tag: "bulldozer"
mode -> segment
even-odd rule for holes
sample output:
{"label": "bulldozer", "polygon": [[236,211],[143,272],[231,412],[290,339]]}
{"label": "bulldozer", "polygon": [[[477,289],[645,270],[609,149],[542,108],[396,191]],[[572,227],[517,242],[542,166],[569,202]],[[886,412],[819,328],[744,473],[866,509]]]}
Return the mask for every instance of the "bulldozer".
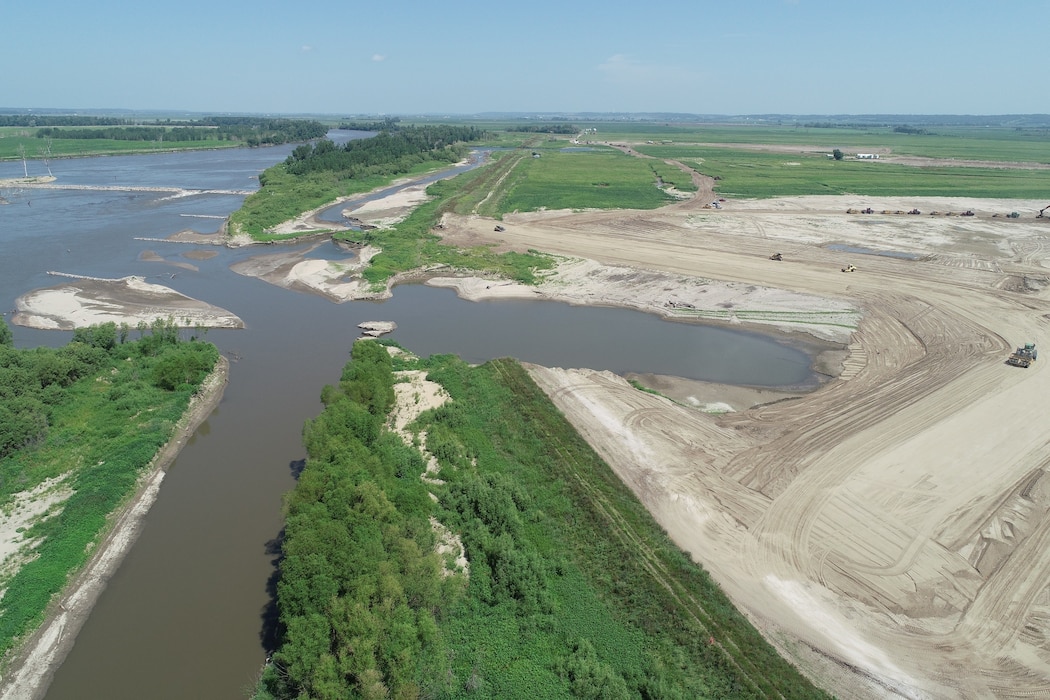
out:
{"label": "bulldozer", "polygon": [[1034,343],[1027,343],[1022,347],[1017,348],[1006,360],[1006,364],[1017,367],[1028,368],[1037,360],[1037,351]]}
{"label": "bulldozer", "polygon": [[855,272],[857,268],[854,265],[850,264],[845,267],[841,268],[842,273],[843,272]]}

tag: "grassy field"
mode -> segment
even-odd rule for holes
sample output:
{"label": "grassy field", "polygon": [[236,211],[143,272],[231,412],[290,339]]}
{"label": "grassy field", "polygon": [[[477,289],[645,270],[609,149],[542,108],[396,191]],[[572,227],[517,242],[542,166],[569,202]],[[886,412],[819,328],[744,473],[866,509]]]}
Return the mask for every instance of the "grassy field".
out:
{"label": "grassy field", "polygon": [[604,141],[627,141],[641,145],[650,140],[658,144],[669,142],[676,144],[735,144],[809,146],[829,152],[836,148],[851,152],[888,148],[893,154],[946,158],[1039,163],[1050,164],[1050,133],[1043,129],[1018,129],[989,127],[929,126],[926,134],[899,133],[888,127],[848,128],[844,127],[760,126],[713,125],[695,126],[663,126],[656,124],[630,124],[611,123],[597,125],[598,131],[593,138]]}
{"label": "grassy field", "polygon": [[[785,126],[699,125],[692,126],[649,123],[584,123],[598,131],[583,137],[596,142],[627,143],[636,151],[660,160],[676,160],[718,179],[715,190],[726,196],[748,198],[820,194],[838,194],[958,196],[990,198],[1040,198],[1050,191],[1050,169],[1015,169],[996,167],[997,162],[1050,163],[1050,135],[1043,129],[945,126],[927,128],[928,134],[899,133],[888,127],[828,128]],[[542,207],[575,209],[652,206],[638,169],[630,173],[628,167],[603,169],[600,159],[587,160],[593,153],[568,153],[558,150],[569,145],[569,136],[504,132],[506,138],[531,141],[544,163],[524,163],[506,178],[487,206],[492,215]],[[847,159],[838,162],[825,157],[836,148],[848,153],[887,149],[893,154],[943,159],[947,162],[934,168]],[[628,195],[602,197],[593,183],[605,180],[629,191]],[[800,153],[777,153],[740,146],[798,146]],[[987,168],[952,166],[950,159],[988,161]],[[671,170],[676,186],[682,187],[684,175]],[[655,166],[666,179],[669,166],[657,162]],[[604,171],[609,177],[587,175]],[[624,204],[641,199],[643,204]]]}
{"label": "grassy field", "polygon": [[[725,196],[748,198],[820,194],[915,195],[1019,199],[1042,198],[1050,191],[1050,169],[1016,169],[997,167],[998,162],[1050,164],[1050,133],[1047,129],[961,126],[923,126],[927,133],[899,133],[888,127],[737,125],[582,121],[578,127],[596,130],[582,135],[582,144],[571,144],[571,135],[512,131],[521,121],[478,121],[491,133],[485,143],[508,149],[490,169],[500,170],[500,177],[492,179],[476,213],[497,218],[506,213],[541,209],[652,208],[670,201],[651,185],[657,174],[685,192],[693,189],[683,172],[661,162],[672,159],[718,179],[715,191]],[[838,162],[825,157],[836,148],[846,153],[888,150],[890,154],[945,159],[938,167],[922,167],[847,159]],[[624,143],[653,159],[635,162],[601,143]],[[989,161],[989,167],[954,167],[949,160]],[[798,153],[778,153],[760,150],[765,145],[799,147]],[[572,152],[564,149],[589,146],[597,150]],[[521,157],[536,152],[539,159]]]}
{"label": "grassy field", "polygon": [[660,158],[673,158],[693,167],[706,175],[719,178],[715,190],[724,196],[746,198],[763,198],[781,196],[854,193],[876,196],[948,196],[1019,199],[1040,198],[1050,193],[1050,169],[1042,170],[966,167],[917,167],[884,162],[828,159],[823,153],[788,154],[680,144],[636,146],[640,152]]}
{"label": "grassy field", "polygon": [[551,209],[603,209],[616,208],[653,209],[675,200],[656,186],[656,167],[667,183],[683,184],[687,190],[691,186],[687,176],[662,164],[631,157],[609,148],[597,148],[593,150],[566,152],[559,150],[536,150],[538,157],[522,158],[503,183],[499,208],[505,212]]}

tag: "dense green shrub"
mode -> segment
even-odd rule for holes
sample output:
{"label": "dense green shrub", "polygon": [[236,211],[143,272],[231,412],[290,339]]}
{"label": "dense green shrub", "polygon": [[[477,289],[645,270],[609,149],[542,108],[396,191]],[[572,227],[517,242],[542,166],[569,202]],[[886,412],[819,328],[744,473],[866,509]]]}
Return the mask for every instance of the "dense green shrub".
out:
{"label": "dense green shrub", "polygon": [[13,336],[11,331],[5,320],[0,315],[0,345],[13,345]]}
{"label": "dense green shrub", "polygon": [[213,367],[216,359],[211,346],[200,343],[187,343],[173,348],[161,356],[154,364],[151,372],[154,383],[160,388],[170,391],[185,387],[190,388],[200,383]]}

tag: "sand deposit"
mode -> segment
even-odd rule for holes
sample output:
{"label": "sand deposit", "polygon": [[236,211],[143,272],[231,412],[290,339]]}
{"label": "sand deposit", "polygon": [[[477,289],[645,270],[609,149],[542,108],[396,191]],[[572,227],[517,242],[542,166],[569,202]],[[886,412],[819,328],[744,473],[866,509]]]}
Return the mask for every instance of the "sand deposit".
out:
{"label": "sand deposit", "polygon": [[172,320],[181,327],[243,328],[243,320],[225,309],[194,299],[162,285],[148,283],[137,277],[127,277],[120,279],[90,279],[67,275],[73,280],[53,287],[35,290],[23,295],[16,300],[16,312],[12,319],[13,324],[34,328],[66,330],[111,322],[118,324],[126,323],[133,328],[140,322],[151,324],[157,319]]}

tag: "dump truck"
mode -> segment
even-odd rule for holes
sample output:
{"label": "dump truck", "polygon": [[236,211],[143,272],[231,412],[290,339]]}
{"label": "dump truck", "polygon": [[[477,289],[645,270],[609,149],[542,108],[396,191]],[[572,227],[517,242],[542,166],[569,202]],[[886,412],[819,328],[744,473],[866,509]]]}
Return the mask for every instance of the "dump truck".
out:
{"label": "dump truck", "polygon": [[1037,360],[1037,351],[1034,343],[1026,343],[1023,347],[1019,347],[1012,353],[1006,361],[1006,364],[1023,368],[1027,368]]}

